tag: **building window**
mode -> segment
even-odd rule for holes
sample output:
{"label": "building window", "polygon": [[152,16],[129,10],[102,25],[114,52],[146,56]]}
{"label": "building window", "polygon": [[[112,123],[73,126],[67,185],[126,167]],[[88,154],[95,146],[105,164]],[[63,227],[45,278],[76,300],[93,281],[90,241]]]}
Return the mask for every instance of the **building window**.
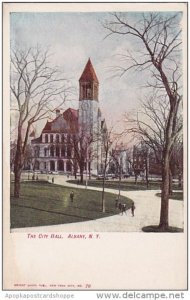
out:
{"label": "building window", "polygon": [[44,167],[45,171],[47,167],[47,164],[48,163],[44,162]]}
{"label": "building window", "polygon": [[60,151],[59,150],[59,146],[56,146],[56,156],[59,157]]}
{"label": "building window", "polygon": [[50,137],[50,143],[53,143],[53,134],[51,134]]}
{"label": "building window", "polygon": [[39,164],[40,166],[39,162],[40,161],[35,161],[35,170],[39,170]]}
{"label": "building window", "polygon": [[54,146],[51,146],[50,149],[50,156],[53,157],[54,157]]}
{"label": "building window", "polygon": [[50,161],[50,169],[51,171],[55,171],[55,162],[54,161]]}
{"label": "building window", "polygon": [[68,160],[66,164],[67,166],[67,171],[70,172],[71,172],[72,168],[70,160],[69,162]]}
{"label": "building window", "polygon": [[48,155],[48,149],[46,147],[44,150],[44,156],[47,157]]}
{"label": "building window", "polygon": [[67,149],[67,157],[70,158],[71,156],[71,146],[68,146]]}
{"label": "building window", "polygon": [[64,171],[64,162],[62,160],[58,160],[58,165],[57,163],[58,169],[58,171]]}
{"label": "building window", "polygon": [[60,135],[56,134],[56,143],[59,143],[59,136]]}
{"label": "building window", "polygon": [[45,134],[45,143],[48,143],[48,134]]}
{"label": "building window", "polygon": [[35,157],[39,157],[40,151],[39,145],[38,147],[37,145],[34,149],[34,155]]}
{"label": "building window", "polygon": [[64,143],[64,134],[62,134],[62,143]]}
{"label": "building window", "polygon": [[64,157],[65,157],[65,148],[64,144],[61,148],[61,156]]}

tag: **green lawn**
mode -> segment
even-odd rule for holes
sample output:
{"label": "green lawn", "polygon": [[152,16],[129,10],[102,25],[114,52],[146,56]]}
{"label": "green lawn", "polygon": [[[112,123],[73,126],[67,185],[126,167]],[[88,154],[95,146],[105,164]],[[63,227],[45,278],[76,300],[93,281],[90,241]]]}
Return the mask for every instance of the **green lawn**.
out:
{"label": "green lawn", "polygon": [[[147,190],[146,182],[138,181],[136,185],[135,182],[131,181],[121,181],[121,190],[127,191],[140,190]],[[106,179],[105,183],[105,187],[107,188],[118,189],[119,185],[119,184],[118,180],[111,180],[107,181]],[[102,187],[102,180],[88,180],[88,186],[98,187]],[[160,189],[161,182],[159,182],[153,181],[149,183],[149,188],[147,188],[151,190]],[[68,182],[77,184],[78,181],[76,180],[69,180]],[[172,186],[176,189],[178,189],[178,185],[174,185]],[[84,185],[86,184],[84,180],[83,186]]]}
{"label": "green lawn", "polygon": [[[65,187],[41,181],[37,182],[21,182],[21,195],[19,199],[15,199],[13,196],[13,184],[11,184],[11,228],[16,228],[40,226],[60,224],[85,221],[110,216],[119,213],[115,208],[115,203],[116,195],[109,193],[105,193],[106,205],[106,213],[101,213],[101,192]],[[127,208],[130,208],[132,202],[133,201],[125,197],[121,196],[121,202],[127,204]],[[73,203],[71,203],[69,195],[73,189],[75,195]]]}
{"label": "green lawn", "polygon": [[[146,190],[147,188],[145,183],[143,182],[138,182],[136,185],[135,182],[121,181],[120,186],[122,191],[123,190],[130,190],[128,191],[137,190]],[[107,181],[106,179],[105,184],[105,188],[117,189],[119,188],[119,184],[118,180],[111,180]],[[103,183],[102,184],[102,180],[88,180],[88,186],[99,187],[101,188]],[[160,185],[160,183],[151,183],[149,187],[149,189],[159,189]],[[78,182],[75,180],[69,180],[68,182],[77,184],[76,183]],[[84,185],[86,184],[84,180],[83,186]]]}
{"label": "green lawn", "polygon": [[[169,197],[170,199],[183,201],[183,192],[173,192],[173,194]],[[157,193],[156,196],[161,197],[161,193]]]}

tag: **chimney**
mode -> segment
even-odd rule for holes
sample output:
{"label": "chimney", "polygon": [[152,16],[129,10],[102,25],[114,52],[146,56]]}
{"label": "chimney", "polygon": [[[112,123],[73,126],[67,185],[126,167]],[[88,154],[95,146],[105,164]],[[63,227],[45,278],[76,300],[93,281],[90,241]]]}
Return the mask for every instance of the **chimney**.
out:
{"label": "chimney", "polygon": [[56,109],[56,116],[57,118],[60,114],[60,110],[58,109]]}

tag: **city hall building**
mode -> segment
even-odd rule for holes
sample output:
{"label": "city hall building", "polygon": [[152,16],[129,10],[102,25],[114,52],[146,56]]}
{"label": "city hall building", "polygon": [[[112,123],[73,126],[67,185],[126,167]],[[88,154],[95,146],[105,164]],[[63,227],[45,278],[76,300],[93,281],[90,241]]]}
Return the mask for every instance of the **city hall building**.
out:
{"label": "city hall building", "polygon": [[[106,125],[105,120],[102,116],[99,106],[99,82],[90,59],[89,59],[79,80],[79,109],[77,110],[69,108],[62,113],[58,108],[56,111],[56,116],[54,120],[46,123],[39,137],[31,140],[32,152],[31,169],[46,172],[52,171],[68,173],[73,173],[78,171],[78,163],[75,152],[73,140],[76,141],[78,137],[82,138],[82,135],[87,136],[91,141],[86,152],[86,157],[84,163],[84,171],[90,169],[91,174],[96,174],[101,173],[104,153],[103,140],[106,130]],[[80,139],[77,143],[81,143]]]}

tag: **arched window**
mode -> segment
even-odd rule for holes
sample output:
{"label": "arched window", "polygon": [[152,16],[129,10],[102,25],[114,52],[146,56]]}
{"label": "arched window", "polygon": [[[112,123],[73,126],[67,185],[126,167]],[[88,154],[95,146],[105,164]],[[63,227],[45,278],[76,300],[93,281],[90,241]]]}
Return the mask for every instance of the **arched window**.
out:
{"label": "arched window", "polygon": [[59,143],[59,134],[56,134],[56,143]]}
{"label": "arched window", "polygon": [[55,171],[55,162],[54,161],[50,161],[50,169],[51,171]]}
{"label": "arched window", "polygon": [[86,87],[86,97],[87,99],[91,99],[92,97],[92,91],[91,86],[89,83]]}
{"label": "arched window", "polygon": [[58,158],[60,153],[59,146],[56,146],[56,155]]}
{"label": "arched window", "polygon": [[64,157],[65,157],[65,147],[66,146],[62,145],[61,150],[61,156]]}
{"label": "arched window", "polygon": [[40,147],[39,146],[35,146],[34,151],[34,155],[35,157],[39,157],[40,151]]}
{"label": "arched window", "polygon": [[45,143],[48,143],[48,134],[45,134]]}
{"label": "arched window", "polygon": [[67,143],[70,143],[71,141],[71,137],[69,133],[67,136]]}
{"label": "arched window", "polygon": [[64,143],[64,134],[62,134],[62,143]]}
{"label": "arched window", "polygon": [[44,148],[44,157],[48,156],[47,155],[47,148]]}
{"label": "arched window", "polygon": [[72,168],[72,166],[70,161],[67,161],[66,166],[67,164],[67,170],[65,171],[71,172]]}
{"label": "arched window", "polygon": [[58,167],[58,171],[64,171],[64,164],[63,160],[58,160],[57,167]]}
{"label": "arched window", "polygon": [[71,158],[71,146],[68,146],[67,149],[67,157],[70,158]]}
{"label": "arched window", "polygon": [[50,149],[50,156],[52,156],[53,158],[54,154],[54,146],[51,146]]}
{"label": "arched window", "polygon": [[39,170],[39,164],[40,166],[39,162],[40,161],[35,161],[35,170]]}
{"label": "arched window", "polygon": [[50,143],[53,143],[53,134],[51,134],[50,137]]}

